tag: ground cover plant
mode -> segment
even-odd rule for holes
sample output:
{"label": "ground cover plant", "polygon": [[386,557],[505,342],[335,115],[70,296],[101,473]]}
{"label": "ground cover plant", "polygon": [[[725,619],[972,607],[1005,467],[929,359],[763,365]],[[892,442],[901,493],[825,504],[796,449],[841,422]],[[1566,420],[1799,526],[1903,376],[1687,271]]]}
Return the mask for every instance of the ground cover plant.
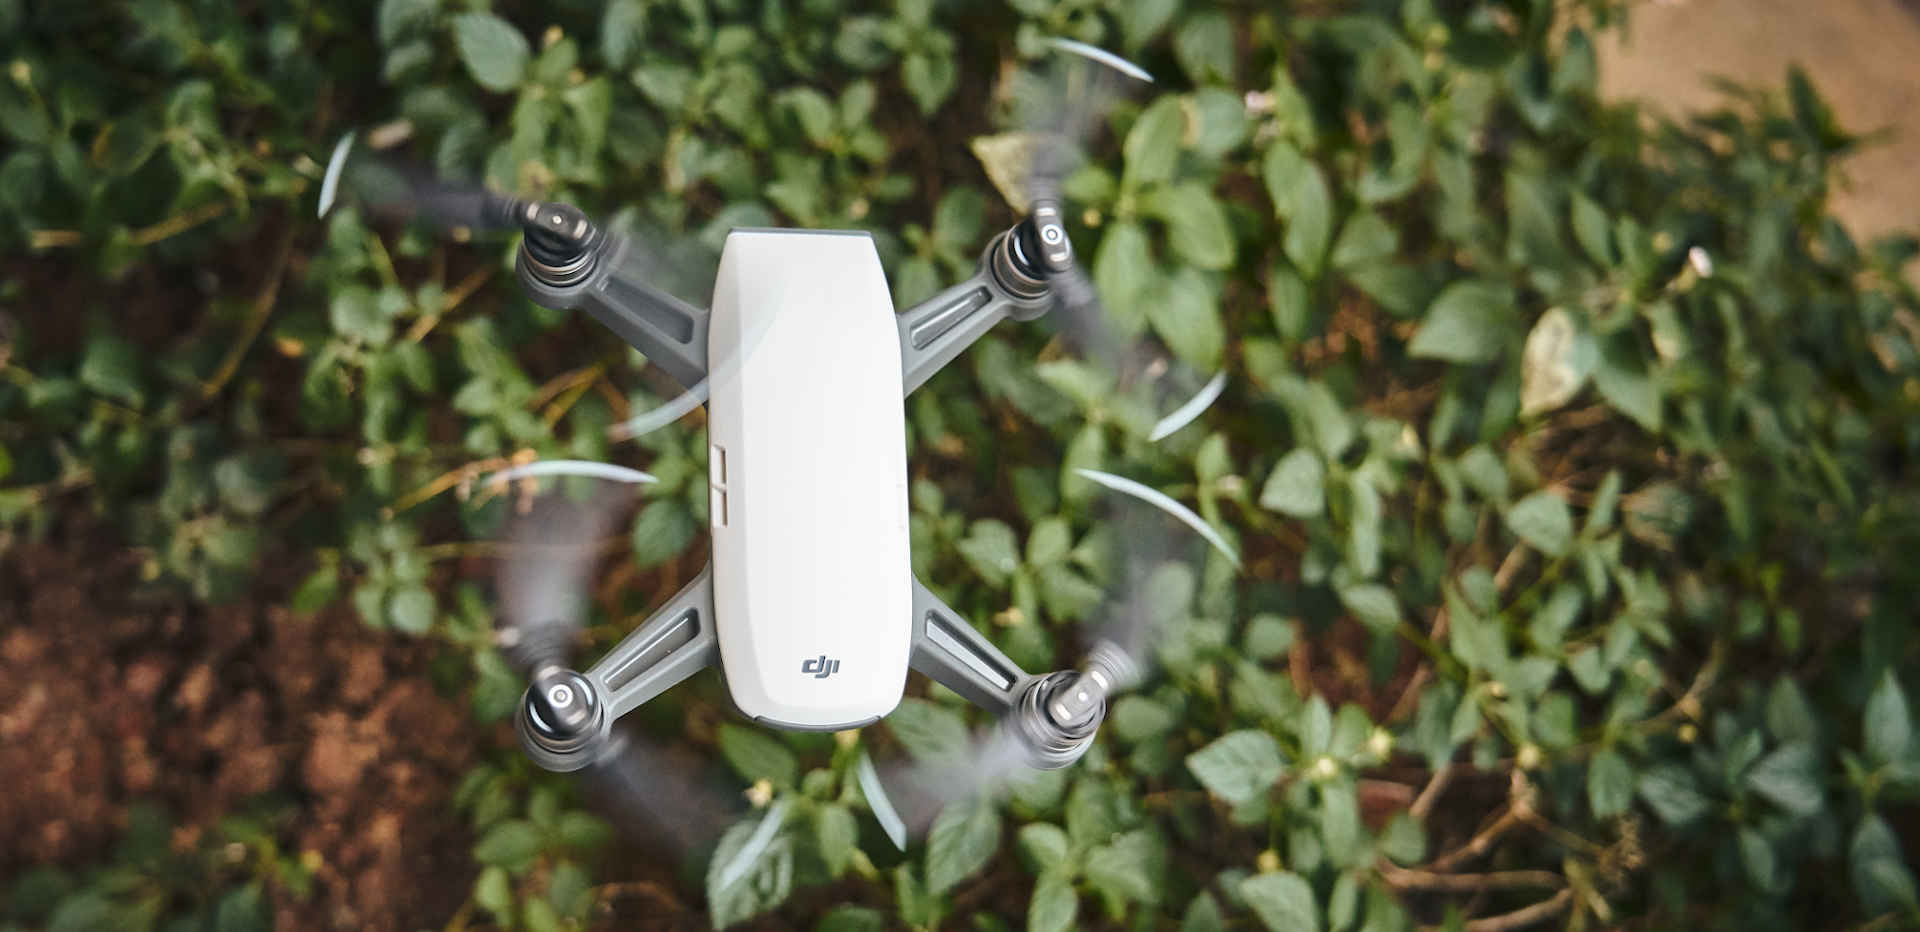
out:
{"label": "ground cover plant", "polygon": [[[77,761],[0,796],[0,928],[559,928],[760,924],[770,928],[1751,928],[1904,927],[1920,921],[1909,851],[1920,772],[1911,708],[1920,383],[1912,237],[1859,244],[1823,208],[1855,137],[1838,126],[1803,73],[1678,124],[1598,101],[1592,35],[1626,21],[1620,3],[1423,0],[1264,4],[739,0],[29,3],[0,1],[0,618],[0,728],[11,773],[41,773],[56,741]],[[902,306],[969,271],[986,238],[1015,217],[968,143],[1000,130],[998,87],[1050,34],[1132,55],[1161,81],[1114,111],[1072,183],[1077,241],[1115,315],[1229,386],[1199,421],[1156,443],[1042,327],[1003,327],[908,405],[916,572],[1025,664],[1047,670],[1080,655],[1099,533],[1078,466],[1121,471],[1195,507],[1245,558],[1162,581],[1160,674],[1118,705],[1088,758],[999,802],[957,806],[903,859],[860,831],[865,806],[850,772],[861,750],[931,756],[963,734],[973,713],[952,695],[918,686],[887,723],[846,737],[767,734],[726,718],[724,690],[707,676],[647,707],[646,725],[693,760],[722,761],[754,809],[717,836],[722,855],[774,833],[744,874],[682,873],[621,835],[572,783],[526,765],[503,722],[522,688],[493,643],[490,540],[510,505],[478,481],[503,465],[559,455],[624,463],[656,474],[597,595],[596,643],[609,644],[700,567],[705,432],[697,414],[630,441],[619,425],[674,393],[671,383],[589,321],[532,307],[512,287],[508,242],[451,243],[348,209],[313,220],[322,163],[350,127],[458,177],[582,205],[620,225],[689,243],[678,263],[697,268],[732,225],[851,227],[873,232]],[[135,697],[106,719],[91,694]]]}

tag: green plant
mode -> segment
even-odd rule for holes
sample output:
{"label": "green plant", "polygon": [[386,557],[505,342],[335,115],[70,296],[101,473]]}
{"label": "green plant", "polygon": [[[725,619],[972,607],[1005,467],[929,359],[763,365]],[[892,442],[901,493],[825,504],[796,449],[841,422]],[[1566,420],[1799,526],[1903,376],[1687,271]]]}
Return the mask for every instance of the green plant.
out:
{"label": "green plant", "polygon": [[[872,230],[904,303],[970,268],[983,238],[1012,219],[976,166],[936,155],[994,129],[986,82],[1058,33],[1128,51],[1162,77],[1152,96],[1118,107],[1070,185],[1079,246],[1117,320],[1230,386],[1198,423],[1150,443],[1151,417],[1108,392],[1103,372],[1059,358],[1041,326],[993,333],[910,402],[915,569],[1023,663],[1048,669],[1069,658],[1098,590],[1098,523],[1079,466],[1121,471],[1195,506],[1245,557],[1158,581],[1162,675],[1113,709],[1111,726],[1080,766],[944,815],[924,848],[898,865],[857,843],[856,737],[770,736],[734,724],[700,734],[754,789],[760,809],[720,838],[720,864],[764,828],[773,840],[739,872],[708,874],[715,919],[743,919],[835,878],[875,904],[827,912],[822,928],[930,927],[971,912],[982,927],[1118,923],[1374,929],[1543,917],[1576,926],[1762,926],[1920,919],[1912,871],[1896,830],[1920,786],[1911,719],[1907,612],[1919,578],[1896,558],[1915,543],[1920,400],[1911,236],[1860,245],[1824,209],[1837,164],[1856,145],[1797,70],[1782,94],[1737,90],[1724,109],[1673,123],[1598,100],[1591,30],[1615,26],[1618,4],[1412,0],[1217,10],[1176,2],[865,3],[686,0],[544,7],[385,0],[374,15],[313,1],[246,17],[219,4],[153,1],[123,10],[1,7],[1,241],[42,251],[0,275],[7,307],[28,308],[53,262],[98,273],[63,299],[84,324],[26,311],[0,353],[0,524],[33,529],[63,506],[113,510],[159,581],[234,596],[265,554],[312,563],[302,611],[346,595],[368,624],[441,640],[481,723],[502,719],[519,688],[492,645],[488,605],[453,569],[507,508],[477,481],[514,460],[561,455],[634,461],[660,476],[632,528],[633,571],[651,592],[684,577],[705,516],[703,427],[691,418],[626,444],[615,425],[661,400],[641,361],[604,333],[516,297],[498,247],[450,246],[343,211],[316,229],[305,211],[342,114],[426,153],[443,173],[561,199],[711,252],[730,225],[786,223]],[[460,794],[478,838],[472,915],[536,929],[589,916],[591,868],[554,782],[507,761],[479,769]],[[907,754],[933,755],[965,736],[971,713],[940,689],[906,700],[884,730]],[[154,297],[148,320],[116,312],[138,282],[206,270],[208,293]],[[607,605],[614,617],[645,608],[637,591]],[[683,701],[713,707],[711,683]]]}

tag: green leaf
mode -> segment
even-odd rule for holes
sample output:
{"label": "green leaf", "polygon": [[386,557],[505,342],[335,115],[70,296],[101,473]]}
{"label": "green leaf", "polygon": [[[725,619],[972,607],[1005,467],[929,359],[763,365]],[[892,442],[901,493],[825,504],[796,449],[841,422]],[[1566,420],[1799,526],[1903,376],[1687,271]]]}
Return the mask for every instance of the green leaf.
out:
{"label": "green leaf", "polygon": [[926,860],[926,882],[928,891],[937,894],[945,892],[982,869],[997,851],[1003,835],[998,810],[985,798],[949,805],[935,821],[929,833]]}
{"label": "green leaf", "polygon": [[1168,95],[1160,98],[1142,112],[1129,131],[1123,143],[1124,172],[1122,184],[1133,189],[1143,189],[1149,185],[1170,180],[1180,151],[1185,119],[1178,98]]}
{"label": "green leaf", "polygon": [[1394,256],[1399,249],[1398,234],[1381,216],[1371,211],[1362,211],[1349,218],[1333,248],[1330,262],[1333,267],[1344,269],[1388,259]]}
{"label": "green leaf", "polygon": [[1709,801],[1699,790],[1697,781],[1691,771],[1683,765],[1675,763],[1663,763],[1655,766],[1641,775],[1638,782],[1638,790],[1641,797],[1666,824],[1678,826],[1685,825],[1705,816],[1709,808]]}
{"label": "green leaf", "polygon": [[784,816],[784,804],[776,802],[763,816],[737,822],[724,833],[709,862],[706,878],[707,896],[713,927],[722,928],[777,907],[791,894],[794,881],[794,854],[790,836],[776,830],[770,842],[755,839],[767,825],[777,825]]}
{"label": "green leaf", "polygon": [[1036,883],[1028,909],[1027,926],[1028,932],[1064,932],[1075,927],[1078,907],[1078,896],[1074,889],[1070,878],[1060,871],[1049,871],[1041,874]]}
{"label": "green leaf", "polygon": [[1818,771],[1818,758],[1811,745],[1792,743],[1780,747],[1759,761],[1746,775],[1745,784],[1754,791],[1794,815],[1810,815],[1819,811],[1824,805],[1824,793]]}
{"label": "green leaf", "polygon": [[831,875],[838,876],[852,864],[858,845],[858,822],[848,806],[837,804],[827,804],[819,807],[815,812],[814,819],[816,841],[821,857]]}
{"label": "green leaf", "polygon": [[1312,313],[1308,288],[1299,275],[1283,260],[1274,265],[1270,276],[1268,291],[1269,302],[1277,333],[1286,341],[1299,341],[1306,336]]}
{"label": "green leaf", "polygon": [[1262,507],[1298,518],[1310,518],[1319,516],[1325,508],[1325,469],[1319,456],[1305,448],[1296,448],[1280,460],[1262,488],[1259,503]]}
{"label": "green leaf", "polygon": [[1096,846],[1088,852],[1085,868],[1086,880],[1095,890],[1112,897],[1127,901],[1149,903],[1159,903],[1167,852],[1150,831],[1143,829],[1120,834],[1112,842]]}
{"label": "green leaf", "polygon": [[1541,490],[1525,497],[1506,510],[1504,517],[1509,528],[1520,538],[1547,556],[1559,558],[1567,553],[1573,537],[1573,525],[1570,509],[1556,493],[1548,490]]}
{"label": "green leaf", "polygon": [[648,568],[662,564],[676,557],[691,544],[696,533],[695,522],[686,504],[677,498],[660,498],[652,501],[642,510],[633,527],[631,537],[633,559],[640,568]]}
{"label": "green leaf", "polygon": [[1038,873],[1057,867],[1065,862],[1069,855],[1069,841],[1064,830],[1050,823],[1030,823],[1021,828],[1017,836],[1017,845],[1025,861]]}
{"label": "green leaf", "polygon": [[1659,432],[1662,422],[1662,407],[1659,389],[1640,363],[1623,344],[1616,342],[1606,348],[1594,372],[1594,386],[1611,407],[1632,419],[1649,432]]}
{"label": "green leaf", "polygon": [[967,563],[982,579],[997,587],[1004,587],[1020,562],[1018,541],[1012,529],[1002,522],[990,519],[983,519],[973,522],[966,537],[957,543],[956,548]]}
{"label": "green leaf", "polygon": [[781,94],[780,102],[793,116],[810,141],[818,147],[828,143],[837,131],[837,124],[833,104],[823,93],[809,88],[796,88]]}
{"label": "green leaf", "polygon": [[1427,850],[1427,838],[1423,826],[1407,812],[1399,812],[1394,815],[1381,834],[1379,841],[1380,851],[1396,862],[1405,865],[1415,864],[1425,859]]}
{"label": "green leaf", "polygon": [[1235,58],[1235,27],[1225,14],[1217,12],[1200,12],[1189,17],[1176,32],[1173,45],[1176,59],[1195,85],[1217,82],[1232,84]]}
{"label": "green leaf", "polygon": [[647,18],[647,8],[643,0],[612,0],[603,13],[600,26],[600,40],[601,54],[609,68],[620,70],[633,66],[645,47]]}
{"label": "green leaf", "polygon": [[1572,400],[1585,384],[1597,361],[1598,352],[1591,336],[1564,309],[1552,308],[1542,315],[1528,335],[1522,356],[1521,414],[1530,416],[1557,408]]}
{"label": "green leaf", "polygon": [[527,869],[541,849],[541,839],[538,831],[529,821],[516,819],[502,822],[488,831],[475,846],[472,857],[481,864],[500,867],[509,872],[517,874]]}
{"label": "green leaf", "polygon": [[1584,194],[1576,192],[1572,198],[1572,224],[1575,238],[1593,261],[1603,268],[1611,269],[1619,262],[1613,246],[1612,236],[1613,227],[1603,210],[1593,201]]}
{"label": "green leaf", "polygon": [[1610,748],[1604,748],[1594,754],[1589,763],[1587,779],[1588,799],[1594,818],[1603,819],[1624,813],[1631,803],[1634,787],[1633,773],[1626,760]]}
{"label": "green leaf", "polygon": [[1147,313],[1153,328],[1182,361],[1202,372],[1218,371],[1226,343],[1226,331],[1221,320],[1214,289],[1202,273],[1190,267],[1179,267],[1163,280],[1158,299],[1148,303]]}
{"label": "green leaf", "polygon": [[475,902],[493,914],[499,922],[510,921],[511,912],[515,902],[510,878],[506,870],[498,866],[488,866],[482,869],[475,883],[473,894]]}
{"label": "green leaf", "polygon": [[1150,295],[1159,275],[1148,235],[1136,222],[1119,221],[1109,227],[1102,237],[1094,258],[1093,277],[1098,291],[1122,334],[1136,333],[1147,319]]}
{"label": "green leaf", "polygon": [[1868,758],[1874,765],[1883,766],[1905,757],[1911,743],[1912,727],[1909,707],[1902,688],[1891,666],[1884,673],[1866,704],[1863,729],[1865,749]]}
{"label": "green leaf", "polygon": [[1820,721],[1805,694],[1791,676],[1784,674],[1777,678],[1768,695],[1765,712],[1768,730],[1776,740],[1783,743],[1792,742],[1817,743],[1820,737]]}
{"label": "green leaf", "polygon": [[470,74],[482,87],[495,92],[505,92],[517,88],[524,78],[530,55],[530,48],[524,35],[500,17],[484,12],[468,12],[454,17],[453,26],[457,49]]}
{"label": "green leaf", "polygon": [[792,751],[777,739],[756,730],[729,723],[719,725],[717,739],[721,752],[737,773],[748,781],[767,779],[777,786],[793,786],[798,774],[798,762]]}
{"label": "green leaf", "polygon": [[968,732],[964,719],[955,710],[916,698],[905,698],[886,719],[889,729],[916,759],[929,760],[957,752],[968,744]]}
{"label": "green leaf", "polygon": [[1441,359],[1458,363],[1482,363],[1496,358],[1515,334],[1512,289],[1487,281],[1470,280],[1456,283],[1443,290],[1430,307],[1426,318],[1409,344],[1409,353],[1416,357]]}
{"label": "green leaf", "polygon": [[1287,222],[1282,244],[1286,255],[1301,272],[1309,277],[1318,274],[1325,256],[1333,222],[1332,198],[1323,172],[1320,167],[1287,142],[1277,142],[1270,146],[1263,161],[1263,178],[1278,217]]}
{"label": "green leaf", "polygon": [[930,116],[950,96],[958,84],[959,68],[951,55],[925,53],[916,51],[908,54],[903,60],[901,68],[901,81],[914,100],[922,116]]}
{"label": "green leaf", "polygon": [[1396,597],[1388,587],[1376,583],[1342,586],[1338,592],[1341,602],[1354,617],[1373,631],[1384,634],[1394,632],[1401,620],[1401,611]]}
{"label": "green leaf", "polygon": [[1311,886],[1300,876],[1289,872],[1259,873],[1239,882],[1237,891],[1243,901],[1271,932],[1319,932],[1321,916]]}
{"label": "green leaf", "polygon": [[1220,798],[1236,805],[1243,804],[1265,793],[1284,772],[1284,763],[1278,744],[1271,735],[1259,730],[1240,730],[1226,734],[1187,756],[1186,765],[1203,786]]}
{"label": "green leaf", "polygon": [[407,634],[423,635],[431,629],[436,613],[437,605],[431,591],[420,585],[407,585],[395,589],[388,598],[387,615],[393,628]]}
{"label": "green leaf", "polygon": [[88,341],[78,372],[81,383],[94,391],[136,407],[141,406],[143,392],[139,376],[141,355],[132,344],[115,336],[103,334],[95,336]]}
{"label": "green leaf", "polygon": [[815,928],[815,932],[883,932],[887,927],[886,916],[881,911],[867,907],[843,905],[834,908],[825,914]]}
{"label": "green leaf", "polygon": [[1194,267],[1209,270],[1225,270],[1233,264],[1235,243],[1225,211],[1206,185],[1198,182],[1183,183],[1154,189],[1144,201],[1144,210],[1167,224],[1169,241],[1174,253]]}

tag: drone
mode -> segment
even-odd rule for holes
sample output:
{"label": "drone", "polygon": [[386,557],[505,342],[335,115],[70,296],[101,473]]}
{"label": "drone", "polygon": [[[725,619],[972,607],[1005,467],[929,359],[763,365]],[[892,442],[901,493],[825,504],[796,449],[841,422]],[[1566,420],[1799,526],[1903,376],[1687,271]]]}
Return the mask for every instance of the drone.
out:
{"label": "drone", "polygon": [[[1099,301],[1070,241],[1061,189],[1065,159],[1044,151],[1035,155],[1024,217],[989,241],[972,276],[898,313],[872,235],[863,231],[735,228],[725,237],[709,307],[699,307],[651,283],[643,250],[571,205],[487,193],[455,209],[473,227],[523,232],[515,260],[517,284],[536,305],[587,313],[707,404],[710,562],[660,608],[584,671],[570,667],[549,614],[576,611],[549,598],[524,599],[507,610],[541,643],[521,644],[530,681],[514,717],[517,736],[531,761],[550,771],[576,772],[606,761],[617,745],[614,723],[702,670],[717,667],[736,712],[760,726],[789,731],[842,732],[874,724],[900,704],[911,670],[922,673],[997,718],[995,745],[1036,771],[1066,768],[1087,753],[1112,697],[1140,681],[1139,645],[1101,639],[1078,667],[1038,673],[1023,669],[913,574],[910,552],[905,399],[1002,321],[1031,322],[1057,308],[1082,315]],[[1109,53],[1060,39],[1055,45],[1139,81],[1150,76]],[[882,794],[868,790],[869,803],[891,839],[905,849],[907,826]],[[579,576],[583,570],[536,563],[522,572]],[[582,580],[532,582],[541,593]]]}

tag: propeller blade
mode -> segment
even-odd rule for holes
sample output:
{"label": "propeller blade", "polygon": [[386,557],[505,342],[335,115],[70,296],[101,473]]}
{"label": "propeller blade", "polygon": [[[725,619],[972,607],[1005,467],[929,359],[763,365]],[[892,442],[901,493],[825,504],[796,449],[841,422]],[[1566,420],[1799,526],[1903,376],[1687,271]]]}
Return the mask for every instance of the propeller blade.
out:
{"label": "propeller blade", "polygon": [[998,726],[977,731],[962,748],[922,761],[899,759],[875,766],[864,760],[858,775],[863,793],[880,824],[899,848],[905,849],[910,839],[924,837],[940,813],[949,806],[982,796],[995,797],[1021,778],[1033,775],[1027,750],[1011,732]]}
{"label": "propeller blade", "polygon": [[630,494],[625,485],[603,480],[573,478],[592,483],[591,494],[582,501],[560,493],[548,493],[530,501],[525,512],[513,519],[497,582],[502,605],[498,638],[516,667],[529,676],[548,666],[569,666],[587,610],[593,575],[607,539]]}
{"label": "propeller blade", "polygon": [[476,234],[516,229],[518,209],[523,202],[476,184],[459,184],[440,179],[433,171],[391,154],[378,152],[359,142],[358,134],[350,132],[335,145],[324,176],[319,203],[319,215],[324,218],[339,201],[350,198],[376,217],[404,222],[415,222],[443,232],[462,230]]}
{"label": "propeller blade", "polygon": [[615,723],[607,749],[600,758],[579,772],[588,795],[614,823],[634,841],[650,845],[664,845],[675,859],[685,864],[707,855],[724,830],[748,810],[744,797],[721,794],[716,787],[728,778],[711,772],[715,765],[690,748],[667,745],[637,728]]}

